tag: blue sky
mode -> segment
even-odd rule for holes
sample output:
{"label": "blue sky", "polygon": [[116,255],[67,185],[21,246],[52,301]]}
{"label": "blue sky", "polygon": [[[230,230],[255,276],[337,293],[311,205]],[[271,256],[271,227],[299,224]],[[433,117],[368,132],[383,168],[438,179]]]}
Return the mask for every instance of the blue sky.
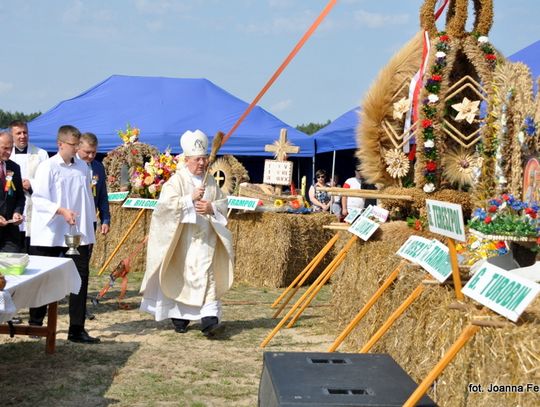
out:
{"label": "blue sky", "polygon": [[[0,110],[25,112],[46,111],[61,101],[77,95],[113,74],[177,77],[204,77],[249,103],[254,98],[328,2],[324,0],[36,0],[16,1],[0,0],[0,22],[2,29],[2,60],[0,64]],[[359,104],[380,69],[419,29],[419,10],[423,0],[340,0],[319,28],[258,104],[290,125],[332,120]],[[494,0],[495,21],[488,38],[505,55],[509,55],[540,39],[540,0]]]}

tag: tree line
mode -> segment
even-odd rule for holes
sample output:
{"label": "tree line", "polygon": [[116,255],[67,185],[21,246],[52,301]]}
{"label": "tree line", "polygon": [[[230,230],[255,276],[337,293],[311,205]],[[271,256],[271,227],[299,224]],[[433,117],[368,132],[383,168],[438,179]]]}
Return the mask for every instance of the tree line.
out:
{"label": "tree line", "polygon": [[37,117],[42,113],[38,112],[27,114],[20,112],[10,112],[0,109],[0,128],[7,128],[10,123],[15,120],[22,120],[27,122],[32,120]]}

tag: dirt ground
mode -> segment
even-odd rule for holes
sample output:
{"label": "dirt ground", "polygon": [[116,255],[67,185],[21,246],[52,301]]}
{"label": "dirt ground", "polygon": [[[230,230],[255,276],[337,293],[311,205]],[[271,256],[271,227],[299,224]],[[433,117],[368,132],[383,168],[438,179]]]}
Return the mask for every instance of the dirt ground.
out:
{"label": "dirt ground", "polygon": [[[264,351],[326,351],[338,333],[329,332],[323,318],[326,311],[329,289],[325,288],[292,329],[281,329],[265,349],[259,349],[259,344],[276,325],[279,320],[271,318],[274,311],[269,307],[283,289],[259,289],[236,285],[224,299],[223,319],[225,327],[223,333],[213,341],[204,337],[195,323],[186,334],[175,333],[169,321],[155,322],[150,315],[139,312],[140,297],[138,291],[141,275],[135,272],[130,276],[129,289],[125,302],[129,309],[119,308],[117,303],[118,285],[113,288],[99,305],[89,307],[97,318],[87,322],[87,329],[91,335],[100,337],[103,343],[95,345],[82,345],[66,341],[68,325],[67,301],[60,302],[56,354],[45,355],[45,341],[22,336],[11,338],[5,334],[0,337],[0,406],[187,406],[191,407],[256,406]],[[89,296],[94,297],[105,282],[106,277],[91,277]],[[27,322],[27,314],[24,310],[20,315]]]}

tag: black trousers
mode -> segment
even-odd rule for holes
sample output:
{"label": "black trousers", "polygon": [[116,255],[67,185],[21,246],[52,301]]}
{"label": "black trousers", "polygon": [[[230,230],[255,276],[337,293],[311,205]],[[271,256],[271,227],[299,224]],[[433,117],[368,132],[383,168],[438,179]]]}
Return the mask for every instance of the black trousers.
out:
{"label": "black trousers", "polygon": [[19,232],[19,227],[13,224],[9,224],[5,226],[0,228],[0,252],[4,252],[21,253],[23,250],[20,243]]}
{"label": "black trousers", "polygon": [[[35,255],[51,257],[67,257],[73,259],[81,279],[81,287],[78,294],[70,294],[69,303],[70,330],[75,330],[84,329],[86,314],[86,300],[88,288],[89,272],[89,245],[78,246],[79,255],[66,255],[68,247],[52,247],[30,246],[30,254]],[[47,305],[36,308],[30,308],[30,317],[29,321],[30,325],[42,325],[47,311]]]}

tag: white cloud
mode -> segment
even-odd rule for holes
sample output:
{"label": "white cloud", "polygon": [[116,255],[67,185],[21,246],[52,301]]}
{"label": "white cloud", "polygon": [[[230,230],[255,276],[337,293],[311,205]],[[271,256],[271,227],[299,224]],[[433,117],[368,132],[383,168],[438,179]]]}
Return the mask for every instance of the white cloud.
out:
{"label": "white cloud", "polygon": [[0,94],[7,93],[11,91],[14,87],[15,86],[11,83],[4,82],[0,82]]}
{"label": "white cloud", "polygon": [[400,14],[390,15],[378,13],[373,13],[363,10],[359,10],[354,13],[355,20],[362,24],[364,24],[370,28],[380,28],[385,27],[391,25],[401,25],[406,24],[409,20],[409,14]]}
{"label": "white cloud", "polygon": [[293,103],[291,99],[287,99],[274,103],[271,107],[270,105],[269,111],[276,113],[285,111],[292,107]]}
{"label": "white cloud", "polygon": [[313,21],[313,17],[312,13],[306,13],[300,16],[282,17],[276,18],[269,22],[259,22],[240,27],[240,32],[266,34],[272,34],[295,33],[304,31],[310,26]]}
{"label": "white cloud", "polygon": [[81,0],[75,0],[71,6],[66,9],[62,15],[62,22],[70,24],[78,23],[81,19],[82,14],[83,10],[83,5]]}
{"label": "white cloud", "polygon": [[193,7],[185,1],[180,2],[175,0],[136,0],[135,5],[136,9],[142,14],[146,14],[161,15],[173,13],[182,13],[189,10]]}

